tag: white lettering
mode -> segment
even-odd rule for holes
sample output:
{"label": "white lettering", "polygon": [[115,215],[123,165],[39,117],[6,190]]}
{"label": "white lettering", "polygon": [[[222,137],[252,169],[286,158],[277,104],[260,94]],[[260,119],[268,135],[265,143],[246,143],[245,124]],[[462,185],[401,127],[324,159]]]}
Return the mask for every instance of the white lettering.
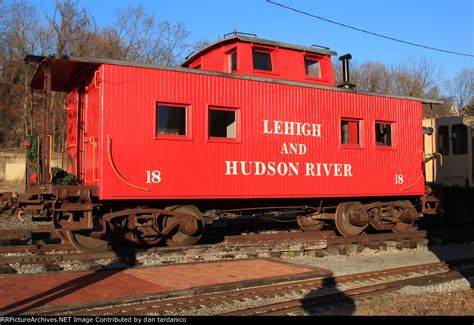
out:
{"label": "white lettering", "polygon": [[302,126],[302,134],[305,136],[310,136],[311,134],[311,125],[308,123],[304,123]]}
{"label": "white lettering", "polygon": [[[242,161],[225,161],[226,165],[226,171],[225,175],[262,176],[266,175],[267,176],[299,176],[299,162],[282,162]],[[352,167],[350,164],[330,163],[310,163],[306,162],[304,176],[314,176],[318,177],[322,176],[347,177],[352,177]]]}
{"label": "white lettering", "polygon": [[269,120],[263,120],[263,134],[276,134],[291,135],[304,136],[321,137],[321,124],[304,123],[298,122],[284,121],[274,120],[270,122]]}
{"label": "white lettering", "polygon": [[351,165],[349,164],[344,164],[344,176],[347,177],[351,177],[352,175],[351,169]]}
{"label": "white lettering", "polygon": [[264,175],[266,171],[266,167],[264,163],[262,162],[257,161],[256,163],[255,161],[255,175],[258,176]]}
{"label": "white lettering", "polygon": [[306,169],[305,177],[306,176],[315,176],[314,170],[314,166],[315,167],[313,163],[305,163]]}
{"label": "white lettering", "polygon": [[289,143],[291,144],[283,143],[281,152],[279,153],[284,154],[297,154],[302,155],[306,154],[307,150],[307,148],[305,144],[297,144]]}
{"label": "white lettering", "polygon": [[249,167],[249,171],[247,173],[246,170],[245,166],[247,165],[247,162],[243,161],[239,162],[241,163],[241,171],[243,175],[247,176],[251,174],[252,172],[252,162],[248,162]]}
{"label": "white lettering", "polygon": [[321,125],[319,124],[312,124],[313,129],[312,136],[315,137],[321,137]]}
{"label": "white lettering", "polygon": [[301,124],[303,123],[297,122],[295,123],[297,127],[297,134],[295,135],[301,136]]}
{"label": "white lettering", "polygon": [[285,128],[285,134],[290,135],[294,135],[294,122],[286,122],[285,120],[284,124]]}
{"label": "white lettering", "polygon": [[263,133],[266,134],[272,134],[272,132],[270,129],[269,131],[268,124],[269,121],[267,120],[263,120],[264,125],[264,129]]}
{"label": "white lettering", "polygon": [[281,154],[289,154],[286,144],[287,143],[283,143],[282,150],[281,149]]}
{"label": "white lettering", "polygon": [[283,134],[282,130],[281,129],[281,128],[283,124],[283,122],[281,121],[274,121],[274,133],[277,134]]}
{"label": "white lettering", "polygon": [[270,176],[274,176],[276,174],[276,170],[275,167],[276,163],[274,162],[269,162],[267,166],[269,171],[268,175]]}
{"label": "white lettering", "polygon": [[298,169],[299,163],[291,163],[291,162],[288,164],[290,168],[290,171],[289,176],[293,176],[293,174],[296,176],[298,176]]}
{"label": "white lettering", "polygon": [[395,174],[395,184],[402,184],[404,183],[404,179],[403,174]]}
{"label": "white lettering", "polygon": [[146,171],[147,179],[146,183],[149,184],[157,184],[161,182],[161,173],[159,170],[155,170],[149,171],[150,170]]}
{"label": "white lettering", "polygon": [[[238,175],[237,170],[237,161],[226,161],[226,171],[225,175]],[[232,167],[231,165],[232,163]]]}
{"label": "white lettering", "polygon": [[326,173],[326,176],[329,176],[332,168],[332,164],[323,163],[322,165],[323,165],[325,173]]}
{"label": "white lettering", "polygon": [[334,164],[334,176],[342,176],[342,164]]}

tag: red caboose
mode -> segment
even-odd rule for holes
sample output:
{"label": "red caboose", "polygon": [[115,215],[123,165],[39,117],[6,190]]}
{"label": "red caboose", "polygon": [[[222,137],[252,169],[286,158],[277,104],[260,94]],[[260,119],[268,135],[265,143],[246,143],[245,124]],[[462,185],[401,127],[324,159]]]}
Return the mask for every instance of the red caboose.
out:
{"label": "red caboose", "polygon": [[[56,203],[51,207],[58,229],[83,250],[88,248],[83,237],[102,239],[113,233],[130,240],[153,243],[167,238],[184,245],[197,241],[202,231],[202,216],[199,210],[218,202],[238,209],[244,206],[232,206],[232,202],[255,202],[262,199],[306,199],[315,203],[306,215],[297,218],[304,229],[320,229],[326,221],[335,219],[338,230],[345,236],[360,234],[370,223],[375,229],[411,230],[418,213],[407,199],[420,197],[424,191],[423,162],[422,103],[435,103],[431,100],[383,95],[356,91],[347,79],[344,87],[335,87],[331,59],[335,53],[326,49],[299,46],[237,35],[213,44],[191,57],[179,68],[109,60],[69,57],[42,58],[31,84],[34,89],[66,92],[68,171],[76,176],[80,184],[74,187],[52,185],[45,189]],[[43,162],[42,183],[48,182],[48,161]],[[96,211],[99,203],[113,211]],[[173,206],[161,211],[169,200],[173,200]],[[180,205],[185,201],[194,205]],[[134,208],[145,204],[148,208]]]}

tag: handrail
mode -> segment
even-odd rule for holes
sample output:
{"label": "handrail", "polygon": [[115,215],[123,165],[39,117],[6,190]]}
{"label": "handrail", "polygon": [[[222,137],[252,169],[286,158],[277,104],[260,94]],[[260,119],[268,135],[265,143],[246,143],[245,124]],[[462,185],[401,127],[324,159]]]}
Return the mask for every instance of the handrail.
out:
{"label": "handrail", "polygon": [[128,185],[132,187],[140,190],[149,192],[150,190],[145,188],[134,185],[127,181],[118,171],[113,161],[111,151],[112,140],[110,136],[111,135],[107,135],[108,146],[107,147],[108,158],[110,165],[117,176],[124,182]]}
{"label": "handrail", "polygon": [[52,182],[53,175],[52,172],[52,168],[53,150],[53,137],[50,135],[46,135],[46,138],[49,138],[49,182]]}
{"label": "handrail", "polygon": [[94,136],[91,136],[89,141],[92,146],[92,181],[98,181],[95,176],[95,148],[97,147],[97,143]]}
{"label": "handrail", "polygon": [[425,171],[425,161],[424,163],[425,152],[421,150],[420,151],[423,156],[423,160],[422,169],[420,174],[415,182],[411,185],[404,188],[400,188],[400,191],[403,191],[411,188],[415,186],[420,180],[423,176]]}
{"label": "handrail", "polygon": [[422,169],[422,171],[416,181],[411,185],[404,188],[400,188],[400,191],[403,191],[409,189],[413,187],[419,182],[422,177],[424,173],[424,169]]}

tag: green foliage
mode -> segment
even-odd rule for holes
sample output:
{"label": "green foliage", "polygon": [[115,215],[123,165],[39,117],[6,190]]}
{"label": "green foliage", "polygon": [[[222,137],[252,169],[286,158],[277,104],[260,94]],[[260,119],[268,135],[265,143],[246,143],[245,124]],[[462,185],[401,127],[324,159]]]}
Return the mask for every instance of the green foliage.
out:
{"label": "green foliage", "polygon": [[38,148],[38,144],[37,137],[34,135],[29,135],[25,137],[25,140],[23,144],[26,148],[26,159],[27,171],[28,175],[30,175],[34,172],[38,173],[39,169]]}
{"label": "green foliage", "polygon": [[67,172],[62,169],[58,167],[54,167],[53,166],[52,171],[53,176],[52,181],[53,184],[62,185],[76,185],[79,183],[78,182],[75,176],[73,175],[68,174]]}

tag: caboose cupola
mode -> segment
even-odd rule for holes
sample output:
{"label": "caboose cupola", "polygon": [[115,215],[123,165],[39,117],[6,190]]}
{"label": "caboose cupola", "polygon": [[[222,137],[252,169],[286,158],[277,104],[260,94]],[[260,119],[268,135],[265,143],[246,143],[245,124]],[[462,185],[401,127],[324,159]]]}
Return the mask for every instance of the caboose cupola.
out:
{"label": "caboose cupola", "polygon": [[275,79],[295,81],[330,86],[334,86],[334,80],[332,68],[331,56],[337,54],[327,48],[308,47],[262,39],[252,36],[245,35],[235,32],[233,36],[225,38],[214,43],[188,58],[182,65],[183,67],[228,73]]}

